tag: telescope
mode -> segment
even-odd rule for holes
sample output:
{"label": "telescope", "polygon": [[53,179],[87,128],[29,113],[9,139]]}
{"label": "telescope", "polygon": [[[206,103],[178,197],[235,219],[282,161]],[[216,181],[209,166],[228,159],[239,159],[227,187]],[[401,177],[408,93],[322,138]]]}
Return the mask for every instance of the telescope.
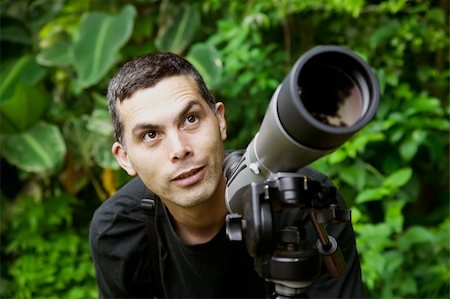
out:
{"label": "telescope", "polygon": [[[339,46],[329,45],[314,48],[306,52],[297,60],[288,74],[273,94],[259,130],[245,150],[228,155],[224,162],[224,174],[227,180],[226,193],[226,203],[229,213],[227,217],[227,234],[230,240],[245,241],[249,254],[254,258],[256,270],[261,277],[275,283],[276,292],[274,297],[299,297],[319,274],[320,264],[324,263],[332,276],[340,276],[346,267],[336,240],[326,232],[325,224],[350,221],[350,212],[341,208],[336,202],[336,189],[331,186],[326,186],[298,172],[302,168],[337,149],[374,118],[379,102],[379,90],[377,80],[369,65],[353,51]],[[312,248],[302,247],[303,228],[288,226],[275,231],[274,211],[301,207],[308,212],[318,237],[317,245]]]}

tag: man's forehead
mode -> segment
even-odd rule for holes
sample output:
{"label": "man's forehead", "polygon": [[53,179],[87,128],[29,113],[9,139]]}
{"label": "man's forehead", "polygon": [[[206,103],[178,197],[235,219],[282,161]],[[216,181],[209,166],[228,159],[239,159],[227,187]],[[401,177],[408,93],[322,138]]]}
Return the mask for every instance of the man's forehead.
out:
{"label": "man's forehead", "polygon": [[192,94],[196,96],[201,96],[201,95],[195,81],[192,77],[188,76],[171,76],[163,79],[156,84],[149,87],[143,87],[135,91],[128,97],[121,101],[121,103],[125,103],[132,102],[137,99],[138,100],[143,100],[141,99],[157,101],[162,100],[169,100],[173,98],[176,98],[185,94]]}
{"label": "man's forehead", "polygon": [[150,86],[146,86],[145,84],[139,85],[141,86],[137,88],[122,101],[132,99],[135,95],[147,90],[152,90],[155,92],[159,92],[165,89],[171,89],[179,87],[189,88],[196,92],[200,90],[199,89],[195,80],[195,79],[188,75],[173,75],[175,76],[170,76],[162,78],[155,83]]}
{"label": "man's forehead", "polygon": [[145,121],[166,121],[171,118],[177,117],[181,113],[194,107],[202,107],[209,110],[209,107],[198,91],[195,84],[191,78],[187,77],[170,77],[160,82],[159,84],[152,87],[142,89],[136,92],[129,98],[121,102],[117,107],[122,119],[127,127],[127,123],[133,123]]}

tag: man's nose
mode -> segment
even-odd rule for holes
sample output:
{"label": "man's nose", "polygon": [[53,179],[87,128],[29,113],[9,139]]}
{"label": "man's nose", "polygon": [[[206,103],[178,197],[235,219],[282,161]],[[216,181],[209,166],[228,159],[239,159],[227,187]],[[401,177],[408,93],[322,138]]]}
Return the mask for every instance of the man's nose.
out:
{"label": "man's nose", "polygon": [[192,154],[192,150],[187,136],[181,132],[176,131],[178,132],[172,132],[169,136],[169,149],[170,158],[173,162],[184,159],[188,157]]}

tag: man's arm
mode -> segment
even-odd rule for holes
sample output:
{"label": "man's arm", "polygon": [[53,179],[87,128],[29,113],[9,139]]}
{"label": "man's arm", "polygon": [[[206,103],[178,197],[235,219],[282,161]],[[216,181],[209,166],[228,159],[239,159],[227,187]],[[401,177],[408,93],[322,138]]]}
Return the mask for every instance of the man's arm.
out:
{"label": "man's arm", "polygon": [[140,201],[146,189],[139,179],[134,179],[123,187],[111,198],[106,201],[97,209],[91,222],[89,238],[92,257],[95,269],[100,298],[132,298],[153,297],[152,284],[150,269],[150,243],[146,234],[145,217],[140,205]]}
{"label": "man's arm", "polygon": [[117,298],[121,297],[126,298],[131,296],[126,290],[122,276],[123,270],[121,266],[123,263],[120,258],[113,258],[108,254],[109,248],[105,248],[100,236],[95,230],[95,227],[91,226],[90,235],[90,239],[91,253],[95,269],[99,294],[99,298]]}

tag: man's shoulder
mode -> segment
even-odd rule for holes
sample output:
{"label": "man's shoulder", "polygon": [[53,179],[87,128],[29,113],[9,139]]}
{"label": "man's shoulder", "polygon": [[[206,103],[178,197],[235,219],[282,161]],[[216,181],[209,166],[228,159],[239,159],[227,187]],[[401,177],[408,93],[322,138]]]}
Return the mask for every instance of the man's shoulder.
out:
{"label": "man's shoulder", "polygon": [[140,226],[145,225],[145,214],[141,206],[142,199],[154,196],[152,192],[145,186],[139,177],[135,177],[123,186],[112,196],[106,200],[98,207],[93,216],[91,224],[91,230],[94,230],[98,235],[111,234],[111,230],[115,228],[120,231],[127,230],[133,230]]}
{"label": "man's shoulder", "polygon": [[110,198],[101,204],[95,212],[90,226],[89,239],[91,254],[94,264],[99,287],[100,297],[137,297],[141,298],[150,297],[152,284],[151,261],[154,257],[151,250],[157,243],[149,239],[146,228],[149,217],[142,207],[142,199],[152,195],[139,178],[134,178],[123,186]]}

